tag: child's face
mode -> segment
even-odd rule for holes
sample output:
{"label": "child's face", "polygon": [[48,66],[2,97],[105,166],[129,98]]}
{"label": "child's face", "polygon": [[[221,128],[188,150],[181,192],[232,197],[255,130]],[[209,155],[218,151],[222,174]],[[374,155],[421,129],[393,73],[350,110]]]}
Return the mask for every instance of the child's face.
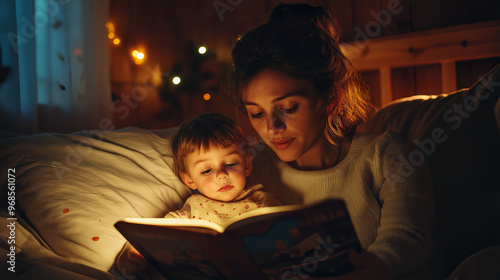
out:
{"label": "child's face", "polygon": [[221,201],[230,201],[237,197],[243,190],[246,184],[246,177],[251,173],[251,155],[245,156],[241,154],[236,143],[226,148],[211,148],[208,150],[197,150],[187,156],[185,162],[189,174],[181,174],[184,182],[192,189],[197,189],[204,195],[210,198]]}

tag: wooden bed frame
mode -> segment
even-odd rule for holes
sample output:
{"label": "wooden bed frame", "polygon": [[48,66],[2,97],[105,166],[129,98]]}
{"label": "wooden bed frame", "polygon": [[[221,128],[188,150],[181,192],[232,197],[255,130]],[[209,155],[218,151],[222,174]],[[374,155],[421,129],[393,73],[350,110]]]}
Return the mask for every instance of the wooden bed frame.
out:
{"label": "wooden bed frame", "polygon": [[378,70],[380,74],[380,104],[384,105],[392,100],[392,84],[391,69],[401,67],[418,66],[422,65],[437,64],[441,65],[442,92],[451,92],[457,90],[457,84],[455,62],[460,61],[485,58],[500,57],[500,20],[484,22],[437,29],[426,31],[409,33],[341,44],[341,49],[351,61],[355,69],[359,72]]}

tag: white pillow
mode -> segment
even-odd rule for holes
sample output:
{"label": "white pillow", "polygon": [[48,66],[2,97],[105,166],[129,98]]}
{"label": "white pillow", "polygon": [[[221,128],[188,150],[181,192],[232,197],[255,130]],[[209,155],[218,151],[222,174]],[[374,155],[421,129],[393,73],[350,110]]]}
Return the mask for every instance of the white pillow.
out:
{"label": "white pillow", "polygon": [[[66,134],[42,134],[4,139],[0,140],[0,153],[2,172],[6,173],[8,168],[15,168],[17,214],[24,214],[47,244],[60,256],[103,270],[109,270],[125,241],[119,232],[113,226],[117,220],[127,217],[161,217],[171,210],[177,209],[192,192],[172,173],[172,161],[169,138],[173,135],[175,129],[164,131],[161,137],[146,130],[129,128],[122,131]],[[2,182],[1,203],[7,202],[7,182]],[[5,181],[7,176],[3,175],[1,180]]]}

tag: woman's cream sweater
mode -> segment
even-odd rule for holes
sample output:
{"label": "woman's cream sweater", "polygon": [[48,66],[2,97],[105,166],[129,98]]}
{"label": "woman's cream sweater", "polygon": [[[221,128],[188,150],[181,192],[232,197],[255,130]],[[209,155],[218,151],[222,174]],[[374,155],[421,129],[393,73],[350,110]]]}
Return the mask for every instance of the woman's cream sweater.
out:
{"label": "woman's cream sweater", "polygon": [[342,161],[332,168],[316,171],[302,171],[293,168],[288,164],[279,160],[272,150],[260,143],[252,146],[251,151],[254,157],[252,174],[249,179],[249,184],[262,183],[266,190],[276,195],[277,199],[284,204],[311,203],[327,198],[340,198],[344,199],[362,246],[366,250],[374,253],[389,265],[397,279],[411,279],[422,276],[431,258],[433,245],[434,199],[430,175],[426,165],[419,153],[395,133],[387,132],[380,135],[367,135],[355,133],[348,154]]}

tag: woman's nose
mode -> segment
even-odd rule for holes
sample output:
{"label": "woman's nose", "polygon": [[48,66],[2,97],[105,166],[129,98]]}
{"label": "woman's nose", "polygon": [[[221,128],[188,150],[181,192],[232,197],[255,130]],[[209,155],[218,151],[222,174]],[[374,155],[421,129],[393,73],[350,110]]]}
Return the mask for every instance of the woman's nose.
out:
{"label": "woman's nose", "polygon": [[267,129],[269,133],[276,134],[284,130],[286,126],[285,127],[285,123],[282,120],[279,115],[279,112],[275,112],[275,113],[271,115],[269,119],[267,121]]}

